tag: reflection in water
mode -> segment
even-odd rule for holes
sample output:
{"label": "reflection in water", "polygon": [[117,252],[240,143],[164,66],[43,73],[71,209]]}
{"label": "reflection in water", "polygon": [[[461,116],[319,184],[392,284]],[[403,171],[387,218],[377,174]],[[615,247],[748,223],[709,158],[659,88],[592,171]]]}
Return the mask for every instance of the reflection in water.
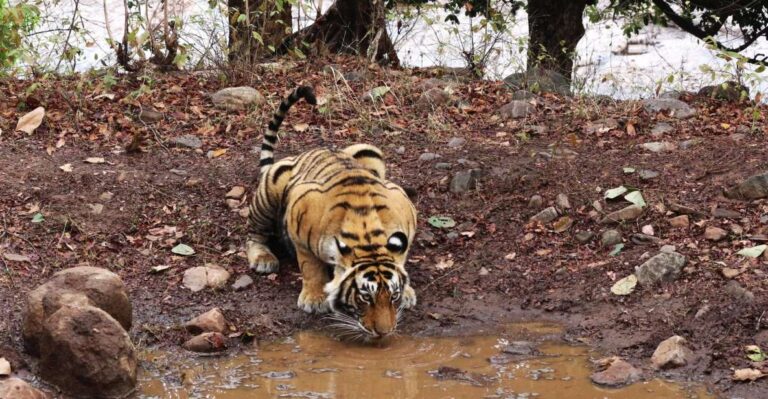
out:
{"label": "reflection in water", "polygon": [[492,364],[488,359],[499,354],[509,341],[519,340],[523,330],[541,335],[554,332],[552,326],[529,324],[513,326],[503,334],[455,338],[430,338],[398,337],[380,346],[368,346],[338,342],[318,332],[302,332],[291,338],[261,346],[258,350],[219,357],[199,357],[186,353],[147,351],[143,354],[142,370],[138,398],[206,398],[229,399],[270,398],[362,398],[366,399],[391,398],[510,398],[514,399],[553,398],[586,399],[618,398],[645,399],[703,399],[711,396],[686,390],[677,385],[660,381],[642,382],[620,390],[599,388],[590,383],[587,348],[545,342],[538,348],[541,354],[535,357],[515,357]]}

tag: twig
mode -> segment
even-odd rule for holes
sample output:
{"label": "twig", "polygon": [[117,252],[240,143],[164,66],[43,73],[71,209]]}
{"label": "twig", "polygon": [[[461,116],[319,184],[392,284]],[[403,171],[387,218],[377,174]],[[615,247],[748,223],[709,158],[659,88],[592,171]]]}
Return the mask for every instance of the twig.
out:
{"label": "twig", "polygon": [[75,0],[75,7],[73,12],[72,19],[65,42],[64,43],[64,47],[62,51],[62,56],[60,57],[54,70],[58,70],[62,61],[64,60],[66,52],[67,52],[72,31],[74,30],[76,18],[79,8],[79,0]]}

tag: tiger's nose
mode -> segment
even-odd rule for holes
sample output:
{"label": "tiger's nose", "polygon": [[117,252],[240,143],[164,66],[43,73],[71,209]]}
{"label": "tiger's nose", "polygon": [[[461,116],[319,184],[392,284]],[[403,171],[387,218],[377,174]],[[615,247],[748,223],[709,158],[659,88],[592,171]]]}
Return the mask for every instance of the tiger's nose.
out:
{"label": "tiger's nose", "polygon": [[375,337],[378,338],[384,337],[390,335],[394,330],[394,325],[382,325],[378,323],[377,322],[374,326],[374,333],[376,334]]}

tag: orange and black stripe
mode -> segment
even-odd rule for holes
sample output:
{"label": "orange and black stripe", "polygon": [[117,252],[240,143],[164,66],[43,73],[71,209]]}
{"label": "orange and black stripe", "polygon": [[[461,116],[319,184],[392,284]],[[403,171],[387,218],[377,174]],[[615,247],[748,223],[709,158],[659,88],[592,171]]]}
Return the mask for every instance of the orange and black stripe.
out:
{"label": "orange and black stripe", "polygon": [[278,134],[279,129],[289,109],[302,98],[308,103],[314,105],[318,104],[312,87],[308,86],[300,86],[292,91],[290,95],[282,100],[278,109],[274,114],[268,125],[261,148],[260,161],[260,166],[263,172],[267,170],[269,165],[274,164],[274,149],[279,139]]}

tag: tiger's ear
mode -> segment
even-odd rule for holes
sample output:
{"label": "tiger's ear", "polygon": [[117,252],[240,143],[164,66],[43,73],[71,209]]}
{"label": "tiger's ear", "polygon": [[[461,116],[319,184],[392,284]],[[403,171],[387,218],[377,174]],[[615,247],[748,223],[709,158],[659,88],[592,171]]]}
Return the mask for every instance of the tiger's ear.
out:
{"label": "tiger's ear", "polygon": [[369,170],[381,179],[386,179],[386,169],[383,158],[383,154],[381,150],[373,145],[365,144],[356,144],[344,148],[342,151],[355,159],[360,165]]}

